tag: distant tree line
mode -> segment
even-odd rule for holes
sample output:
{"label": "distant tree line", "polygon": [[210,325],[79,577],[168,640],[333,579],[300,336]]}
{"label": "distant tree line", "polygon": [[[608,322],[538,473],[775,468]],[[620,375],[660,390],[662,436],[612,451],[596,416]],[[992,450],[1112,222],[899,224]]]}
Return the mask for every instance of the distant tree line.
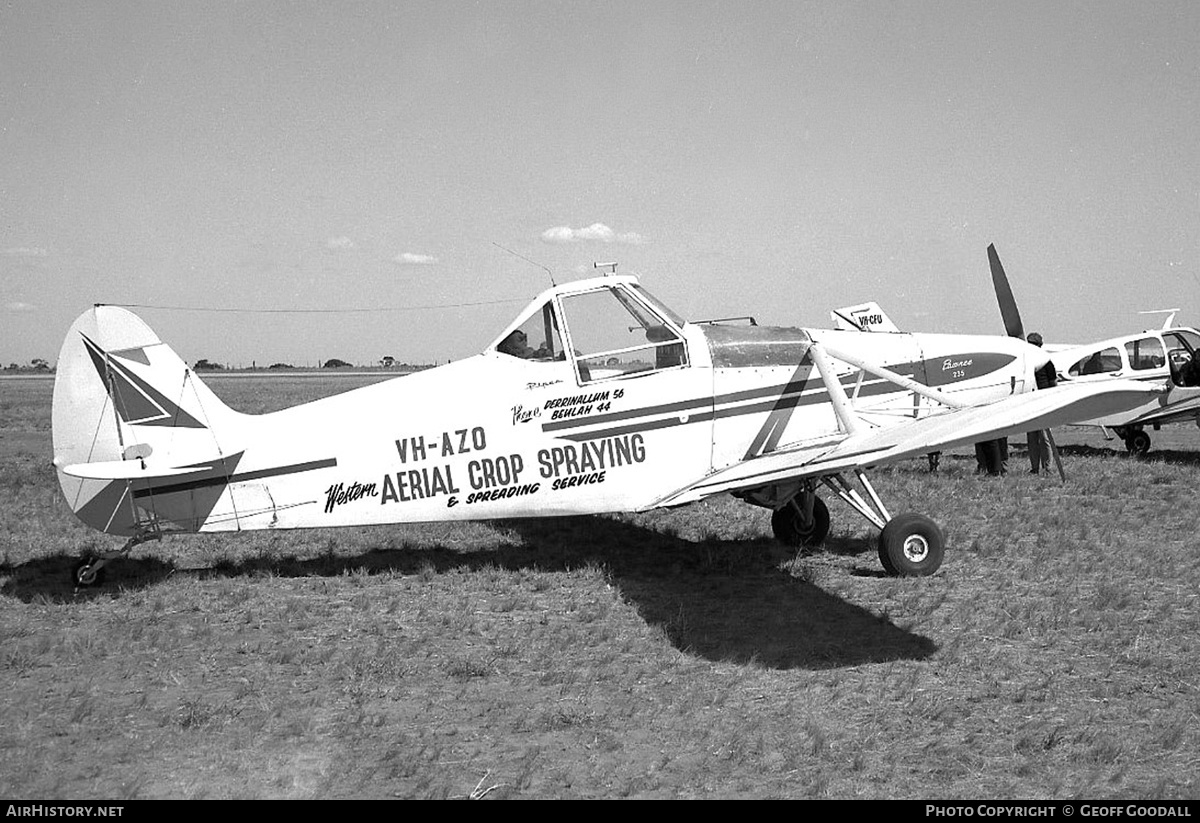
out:
{"label": "distant tree line", "polygon": [[[380,359],[377,368],[405,371],[416,371],[433,368],[435,364],[413,364],[397,362],[393,356],[386,356]],[[193,371],[204,372],[224,371],[232,368],[223,364],[205,359],[201,359],[194,362]],[[338,358],[331,358],[324,361],[321,365],[321,369],[355,368],[354,364]],[[292,364],[284,362],[277,362],[270,365],[267,370],[290,370],[298,368]],[[258,366],[252,366],[250,370],[258,370]]]}
{"label": "distant tree line", "polygon": [[28,366],[23,366],[14,362],[4,368],[4,372],[22,372],[49,373],[54,371],[54,368],[45,360],[41,358],[33,358]]}
{"label": "distant tree line", "polygon": [[[1,369],[5,372],[10,373],[30,372],[35,373],[52,373],[56,369],[47,360],[40,358],[33,358],[27,366],[12,362]],[[380,359],[377,367],[390,370],[417,371],[432,368],[437,364],[411,364],[407,362],[399,362],[392,356],[385,356]],[[229,366],[202,358],[193,363],[193,370],[199,372],[214,372],[230,370]],[[353,364],[338,358],[329,358],[320,367],[325,369],[352,368]],[[289,370],[297,368],[290,363],[278,362],[269,366],[268,370]],[[257,370],[256,366],[251,370]]]}

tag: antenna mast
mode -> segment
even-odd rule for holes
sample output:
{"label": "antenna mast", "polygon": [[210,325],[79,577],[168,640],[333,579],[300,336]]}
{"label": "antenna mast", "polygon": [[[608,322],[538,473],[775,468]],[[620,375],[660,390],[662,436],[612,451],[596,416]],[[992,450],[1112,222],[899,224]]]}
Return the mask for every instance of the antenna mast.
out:
{"label": "antenna mast", "polygon": [[556,287],[556,283],[554,279],[552,271],[548,268],[524,256],[493,241],[493,245],[531,264],[540,268],[546,272],[550,279],[552,287]]}

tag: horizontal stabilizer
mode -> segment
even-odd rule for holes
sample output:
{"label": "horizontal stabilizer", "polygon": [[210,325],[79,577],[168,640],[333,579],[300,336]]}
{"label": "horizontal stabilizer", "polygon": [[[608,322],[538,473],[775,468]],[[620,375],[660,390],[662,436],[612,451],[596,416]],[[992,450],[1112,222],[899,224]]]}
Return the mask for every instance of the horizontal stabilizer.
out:
{"label": "horizontal stabilizer", "polygon": [[79,463],[60,467],[60,471],[72,477],[88,480],[146,480],[151,481],[162,478],[171,478],[211,471],[216,464],[174,468],[147,467],[142,460],[120,460],[88,463]]}

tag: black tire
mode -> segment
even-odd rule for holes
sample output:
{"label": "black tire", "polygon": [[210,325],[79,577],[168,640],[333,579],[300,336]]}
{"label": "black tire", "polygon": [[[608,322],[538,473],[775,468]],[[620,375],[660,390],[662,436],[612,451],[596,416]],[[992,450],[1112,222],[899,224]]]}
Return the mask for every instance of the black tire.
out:
{"label": "black tire", "polygon": [[802,522],[802,514],[797,510],[796,505],[801,505],[798,500],[794,506],[792,500],[773,513],[771,522],[774,535],[782,544],[795,548],[820,546],[828,535],[830,524],[830,516],[826,504],[818,497],[814,496],[812,521],[806,524]]}
{"label": "black tire", "polygon": [[1143,456],[1149,452],[1151,445],[1151,437],[1145,430],[1138,430],[1133,432],[1125,439],[1125,443],[1127,450],[1131,455],[1138,456]]}
{"label": "black tire", "polygon": [[103,566],[92,571],[97,559],[88,557],[75,566],[72,572],[72,585],[77,588],[85,588],[102,585],[105,579],[106,567]]}
{"label": "black tire", "polygon": [[931,576],[941,565],[944,554],[944,538],[940,529],[934,521],[920,514],[908,513],[898,515],[890,520],[879,535],[878,550],[880,561],[886,571],[893,576]]}

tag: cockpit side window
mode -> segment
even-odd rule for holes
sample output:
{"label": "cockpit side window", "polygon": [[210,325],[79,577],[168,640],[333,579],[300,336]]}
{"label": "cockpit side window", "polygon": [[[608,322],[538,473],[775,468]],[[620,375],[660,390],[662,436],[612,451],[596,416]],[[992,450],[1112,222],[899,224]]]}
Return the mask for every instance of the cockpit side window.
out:
{"label": "cockpit side window", "polygon": [[539,311],[533,313],[495,347],[498,352],[518,359],[547,362],[557,360],[561,360],[565,357],[556,313],[552,302],[546,302]]}
{"label": "cockpit side window", "polygon": [[1161,340],[1153,335],[1125,343],[1126,354],[1131,368],[1135,370],[1143,370],[1163,367],[1166,362],[1165,354]]}
{"label": "cockpit side window", "polygon": [[1193,332],[1176,330],[1164,333],[1164,339],[1168,348],[1168,360],[1172,379],[1178,386],[1193,387],[1200,387],[1200,336]]}
{"label": "cockpit side window", "polygon": [[1122,363],[1119,350],[1114,347],[1109,347],[1086,356],[1082,358],[1069,368],[1068,372],[1069,376],[1082,376],[1120,371],[1122,367]]}
{"label": "cockpit side window", "polygon": [[588,382],[687,365],[686,347],[681,337],[665,320],[636,298],[619,287],[608,288],[565,296],[562,300],[569,336],[579,368],[581,380]]}

